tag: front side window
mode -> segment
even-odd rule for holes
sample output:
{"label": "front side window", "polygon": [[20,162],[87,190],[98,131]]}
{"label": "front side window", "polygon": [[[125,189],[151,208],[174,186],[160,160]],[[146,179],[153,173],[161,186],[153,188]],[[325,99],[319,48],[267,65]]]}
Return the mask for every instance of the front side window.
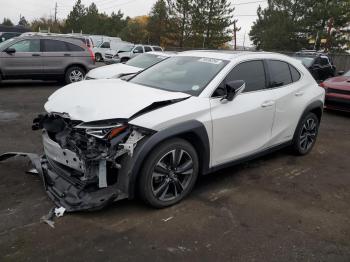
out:
{"label": "front side window", "polygon": [[269,60],[268,62],[267,60],[269,70],[270,82],[270,87],[278,87],[282,86],[287,85],[293,82],[291,74],[288,63],[280,61],[274,60]]}
{"label": "front side window", "polygon": [[24,40],[16,43],[9,47],[16,50],[16,52],[40,52],[40,40],[38,39],[33,39],[29,40]]}
{"label": "front side window", "polygon": [[166,56],[157,55],[149,54],[141,54],[143,55],[136,56],[136,57],[131,59],[126,62],[126,65],[132,66],[144,69],[149,67],[167,58]]}
{"label": "front side window", "polygon": [[62,41],[56,40],[45,39],[44,42],[44,52],[68,52],[69,50],[66,44],[67,43]]}
{"label": "front side window", "polygon": [[200,57],[179,56],[175,57],[172,57],[161,62],[140,73],[130,80],[130,82],[155,88],[165,90],[176,92],[182,92],[198,96],[212,79],[227,65],[228,61],[219,59]]}
{"label": "front side window", "polygon": [[143,53],[143,47],[141,46],[136,46],[134,50],[134,53]]}
{"label": "front side window", "polygon": [[101,44],[100,48],[110,48],[110,43],[109,42],[105,42]]}
{"label": "front side window", "polygon": [[229,73],[225,79],[225,83],[236,80],[241,80],[245,81],[245,90],[242,92],[248,92],[262,90],[266,88],[266,80],[264,66],[263,61],[259,60],[255,60],[257,61],[250,61],[239,64]]}

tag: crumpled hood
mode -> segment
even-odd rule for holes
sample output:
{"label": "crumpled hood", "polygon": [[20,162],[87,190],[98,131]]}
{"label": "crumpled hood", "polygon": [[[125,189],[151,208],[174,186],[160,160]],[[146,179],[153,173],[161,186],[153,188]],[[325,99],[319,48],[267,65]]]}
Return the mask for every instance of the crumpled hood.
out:
{"label": "crumpled hood", "polygon": [[117,77],[122,74],[136,73],[144,69],[136,67],[135,67],[120,63],[117,64],[115,64],[99,67],[94,69],[88,72],[87,77],[95,79],[104,79],[108,78]]}
{"label": "crumpled hood", "polygon": [[167,101],[177,99],[186,98],[191,95],[179,92],[172,92],[148,87],[128,82],[118,79],[106,79],[104,80],[92,80],[79,82],[68,85],[58,90],[50,96],[45,106],[46,111],[50,113],[67,113],[72,120],[80,120],[86,122],[109,119],[122,118],[127,119],[146,107],[156,102]]}

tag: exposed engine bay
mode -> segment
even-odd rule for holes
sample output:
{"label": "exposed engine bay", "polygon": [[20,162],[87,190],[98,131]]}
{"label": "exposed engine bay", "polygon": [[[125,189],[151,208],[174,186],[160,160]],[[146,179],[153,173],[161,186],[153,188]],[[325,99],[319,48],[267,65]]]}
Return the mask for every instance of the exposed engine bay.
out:
{"label": "exposed engine bay", "polygon": [[[17,155],[28,156],[41,176],[48,194],[57,206],[63,206],[67,211],[90,210],[99,209],[114,201],[129,197],[128,186],[128,162],[132,159],[136,146],[155,131],[129,125],[125,119],[104,120],[87,123],[71,120],[67,115],[51,113],[40,115],[33,120],[32,130],[42,130],[44,153],[43,157],[33,157],[33,154],[18,153]],[[10,153],[2,156],[3,160],[13,156],[17,153]]]}

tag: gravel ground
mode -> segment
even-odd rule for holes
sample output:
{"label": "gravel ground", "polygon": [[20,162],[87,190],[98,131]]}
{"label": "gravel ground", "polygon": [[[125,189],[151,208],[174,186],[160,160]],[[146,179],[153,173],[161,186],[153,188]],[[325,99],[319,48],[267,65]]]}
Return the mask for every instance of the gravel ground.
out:
{"label": "gravel ground", "polygon": [[[0,163],[0,261],[193,261],[350,261],[350,114],[325,112],[321,127],[318,141],[311,154],[304,157],[295,157],[286,149],[247,163],[223,170],[200,179],[191,195],[178,205],[159,211],[148,207],[138,200],[118,202],[101,211],[69,214],[56,220],[54,229],[40,222],[40,217],[48,213],[53,205],[46,195],[38,177],[25,174],[27,162],[21,159]],[[61,86],[54,83],[36,82],[7,82],[0,87],[0,153],[10,151],[41,152],[40,132],[31,131],[31,120],[43,110],[43,105],[49,95]]]}

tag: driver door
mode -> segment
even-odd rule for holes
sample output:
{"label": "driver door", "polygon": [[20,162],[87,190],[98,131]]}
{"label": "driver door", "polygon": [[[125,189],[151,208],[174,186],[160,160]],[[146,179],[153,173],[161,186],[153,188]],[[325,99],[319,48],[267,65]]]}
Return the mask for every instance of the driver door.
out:
{"label": "driver door", "polygon": [[13,53],[8,53],[4,50],[1,54],[2,71],[6,78],[30,77],[42,74],[42,53],[40,49],[40,39],[26,39],[17,42],[7,48],[12,48],[16,51]]}
{"label": "driver door", "polygon": [[225,79],[223,85],[227,82],[235,80],[244,80],[246,84],[245,90],[231,101],[222,100],[222,95],[215,92],[210,100],[213,129],[212,162],[212,166],[223,164],[247,156],[265,149],[271,138],[271,134],[275,110],[275,104],[273,90],[267,89],[267,83],[264,62],[261,60],[254,60],[241,63],[234,67]]}
{"label": "driver door", "polygon": [[144,53],[144,51],[143,46],[135,46],[135,47],[132,52],[131,55],[130,59],[131,58],[132,58],[140,54]]}

